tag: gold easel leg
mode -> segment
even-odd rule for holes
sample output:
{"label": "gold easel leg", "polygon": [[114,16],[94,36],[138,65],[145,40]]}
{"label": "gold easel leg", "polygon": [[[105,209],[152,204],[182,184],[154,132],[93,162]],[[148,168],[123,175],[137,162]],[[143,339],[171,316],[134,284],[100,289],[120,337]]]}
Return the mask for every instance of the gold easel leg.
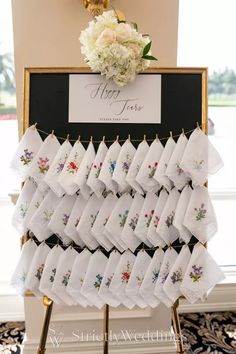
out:
{"label": "gold easel leg", "polygon": [[53,301],[46,296],[44,296],[43,299],[43,303],[46,308],[46,309],[43,326],[41,335],[40,340],[39,346],[37,352],[37,354],[44,354],[46,351],[46,344],[48,332],[50,321],[53,305]]}
{"label": "gold easel leg", "polygon": [[172,317],[174,332],[176,337],[177,343],[177,348],[178,354],[185,354],[185,352],[182,335],[180,323],[178,311],[179,301],[178,299],[173,306],[172,309]]}
{"label": "gold easel leg", "polygon": [[103,352],[104,354],[108,354],[109,336],[109,305],[106,304],[104,307],[104,325],[103,332],[104,338],[103,336],[104,341]]}

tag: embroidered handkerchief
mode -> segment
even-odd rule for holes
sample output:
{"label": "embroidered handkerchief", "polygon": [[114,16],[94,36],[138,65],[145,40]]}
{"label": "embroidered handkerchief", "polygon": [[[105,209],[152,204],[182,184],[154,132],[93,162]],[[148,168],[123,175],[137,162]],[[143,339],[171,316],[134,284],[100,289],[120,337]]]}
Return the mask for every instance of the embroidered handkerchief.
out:
{"label": "embroidered handkerchief", "polygon": [[39,207],[46,195],[47,195],[48,191],[42,192],[37,188],[31,200],[26,214],[23,220],[23,227],[28,230],[30,229],[30,228],[29,224],[32,217]]}
{"label": "embroidered handkerchief", "polygon": [[180,195],[180,197],[176,207],[175,214],[173,222],[174,227],[179,231],[180,237],[185,243],[189,242],[191,238],[191,233],[183,224],[184,219],[185,215],[189,202],[191,198],[192,191],[191,187],[187,185],[182,191]]}

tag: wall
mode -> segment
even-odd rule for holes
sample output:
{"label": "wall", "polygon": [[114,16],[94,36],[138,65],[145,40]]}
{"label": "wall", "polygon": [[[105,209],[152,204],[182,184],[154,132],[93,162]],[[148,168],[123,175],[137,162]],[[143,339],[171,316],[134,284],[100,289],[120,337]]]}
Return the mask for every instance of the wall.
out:
{"label": "wall", "polygon": [[[23,67],[73,67],[86,66],[80,51],[78,39],[81,29],[85,28],[91,16],[84,8],[81,0],[12,0],[13,14],[14,40],[16,71],[17,97],[17,111],[19,123],[22,119],[23,87]],[[136,21],[139,26],[139,30],[144,33],[149,33],[153,41],[153,54],[158,57],[158,66],[176,66],[177,52],[178,6],[178,0],[113,0],[113,5],[124,12],[130,21]],[[81,344],[78,348],[78,343],[73,342],[72,332],[76,329],[87,331],[94,329],[101,332],[102,328],[102,312],[93,309],[85,310],[78,307],[74,308],[61,308],[55,307],[51,325],[56,326],[58,331],[63,325],[63,340],[59,348],[53,348],[49,339],[49,352],[61,352],[66,353],[77,352],[80,347],[80,352],[99,353],[102,344],[92,342]],[[120,329],[126,329],[143,332],[149,330],[170,331],[170,311],[161,306],[155,310],[150,309],[127,311],[121,307],[113,311],[111,325],[114,331],[119,333]],[[43,302],[35,298],[26,298],[25,303],[25,315],[27,331],[27,338],[24,353],[35,353],[40,334],[43,317]],[[174,351],[174,343],[168,341],[156,343],[151,343],[121,342],[119,346],[113,345],[117,354],[122,351],[133,353],[170,353]]]}

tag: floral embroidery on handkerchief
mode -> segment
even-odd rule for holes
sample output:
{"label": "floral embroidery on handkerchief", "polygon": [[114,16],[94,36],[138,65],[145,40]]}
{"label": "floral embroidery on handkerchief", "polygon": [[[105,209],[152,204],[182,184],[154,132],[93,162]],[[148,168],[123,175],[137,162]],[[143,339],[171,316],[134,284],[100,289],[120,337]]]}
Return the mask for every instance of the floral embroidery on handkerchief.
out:
{"label": "floral embroidery on handkerchief", "polygon": [[99,289],[101,285],[103,277],[100,273],[96,275],[96,281],[94,283],[94,287],[97,289]]}
{"label": "floral embroidery on handkerchief", "polygon": [[72,174],[74,174],[78,171],[78,167],[76,162],[78,157],[78,153],[75,153],[74,158],[74,159],[67,164],[67,171]]}
{"label": "floral embroidery on handkerchief", "polygon": [[199,171],[203,168],[204,160],[194,160],[194,167],[193,168],[197,170],[198,171]]}
{"label": "floral embroidery on handkerchief", "polygon": [[23,219],[25,216],[28,209],[28,207],[26,203],[25,205],[22,203],[19,208],[20,212],[20,217]]}
{"label": "floral embroidery on handkerchief", "polygon": [[65,226],[67,225],[69,219],[69,215],[65,213],[64,215],[63,213],[62,221]]}
{"label": "floral embroidery on handkerchief", "polygon": [[102,166],[103,163],[101,162],[98,164],[93,164],[93,167],[96,171],[95,176],[97,179],[99,175],[101,170]]}
{"label": "floral embroidery on handkerchief", "polygon": [[114,275],[114,273],[108,277],[107,278],[106,283],[105,281],[105,286],[109,288],[110,285]]}
{"label": "floral embroidery on handkerchief", "polygon": [[152,272],[153,276],[152,274],[152,281],[153,285],[157,280],[159,275],[159,270],[158,270],[155,268]]}
{"label": "floral embroidery on handkerchief", "polygon": [[146,227],[148,228],[150,225],[154,212],[154,210],[151,210],[150,214],[145,214],[146,222]]}
{"label": "floral embroidery on handkerchief", "polygon": [[37,269],[35,275],[35,276],[39,281],[41,278],[44,267],[44,264],[41,264]]}
{"label": "floral embroidery on handkerchief", "polygon": [[200,221],[206,217],[207,210],[204,208],[205,206],[203,202],[200,207],[201,208],[194,208],[194,209],[196,212],[196,220],[199,221]]}
{"label": "floral embroidery on handkerchief", "polygon": [[49,280],[51,283],[54,281],[55,276],[56,272],[56,268],[53,268],[51,271],[52,274],[50,275]]}
{"label": "floral embroidery on handkerchief", "polygon": [[112,175],[115,169],[116,163],[116,161],[115,160],[111,160],[111,159],[108,161],[109,165],[109,171],[111,175]]}
{"label": "floral embroidery on handkerchief", "polygon": [[140,287],[143,281],[144,277],[143,275],[137,275],[136,278],[138,287]]}
{"label": "floral embroidery on handkerchief", "polygon": [[124,271],[121,273],[121,277],[122,283],[128,283],[130,277],[131,271],[131,266],[129,261],[127,261],[126,267]]}
{"label": "floral embroidery on handkerchief", "polygon": [[28,166],[31,161],[32,161],[34,156],[33,157],[34,153],[29,151],[28,149],[24,149],[24,153],[25,154],[21,155],[20,160],[21,161],[24,163],[22,164]]}
{"label": "floral embroidery on handkerchief", "polygon": [[154,175],[156,171],[158,164],[158,162],[154,162],[154,164],[152,165],[149,164],[148,166],[149,172],[148,176],[149,178],[153,178]]}
{"label": "floral embroidery on handkerchief", "polygon": [[161,284],[163,284],[167,278],[169,274],[169,269],[170,265],[168,261],[165,266],[165,268],[161,275]]}
{"label": "floral embroidery on handkerchief", "polygon": [[133,231],[134,231],[138,221],[139,215],[137,212],[130,220],[129,225]]}
{"label": "floral embroidery on handkerchief", "polygon": [[96,214],[92,214],[90,215],[91,221],[91,228],[92,228],[94,224],[96,219],[99,212],[99,210]]}
{"label": "floral embroidery on handkerchief", "polygon": [[124,227],[128,214],[129,211],[127,210],[125,210],[124,214],[119,214],[120,222],[119,223],[120,227]]}
{"label": "floral embroidery on handkerchief", "polygon": [[183,280],[183,273],[181,268],[177,269],[179,270],[174,271],[170,278],[171,278],[172,283],[174,284],[178,282],[182,282]]}
{"label": "floral embroidery on handkerchief", "polygon": [[203,274],[203,270],[202,272],[203,267],[199,266],[198,268],[196,265],[193,265],[192,268],[192,270],[189,275],[193,282],[198,282],[201,278]]}
{"label": "floral embroidery on handkerchief", "polygon": [[175,212],[173,211],[172,210],[171,214],[168,215],[165,221],[166,226],[169,228],[173,223]]}
{"label": "floral embroidery on handkerchief", "polygon": [[65,158],[60,158],[57,164],[57,166],[56,171],[58,175],[61,171],[62,172],[63,169],[67,158],[68,157],[67,153],[64,157]]}
{"label": "floral embroidery on handkerchief", "polygon": [[63,275],[62,280],[62,284],[66,286],[68,285],[69,279],[71,274],[71,270],[68,270],[66,274]]}
{"label": "floral embroidery on handkerchief", "polygon": [[47,157],[43,158],[40,157],[37,163],[38,165],[38,166],[40,173],[44,174],[48,171],[49,167],[49,159]]}
{"label": "floral embroidery on handkerchief", "polygon": [[127,152],[125,161],[122,162],[122,170],[127,174],[132,161],[130,156]]}
{"label": "floral embroidery on handkerchief", "polygon": [[178,163],[176,165],[176,170],[179,177],[181,175],[185,172],[183,170]]}

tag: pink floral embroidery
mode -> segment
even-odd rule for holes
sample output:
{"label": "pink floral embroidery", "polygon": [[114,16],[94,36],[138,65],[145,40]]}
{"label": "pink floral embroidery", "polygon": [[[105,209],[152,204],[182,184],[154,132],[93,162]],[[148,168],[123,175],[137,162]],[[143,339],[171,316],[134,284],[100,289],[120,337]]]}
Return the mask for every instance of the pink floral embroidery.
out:
{"label": "pink floral embroidery", "polygon": [[98,178],[101,170],[102,166],[103,163],[101,162],[98,164],[93,164],[93,168],[96,170],[95,174],[95,178]]}
{"label": "pink floral embroidery", "polygon": [[148,228],[150,225],[154,212],[154,210],[150,210],[152,211],[148,214],[145,214],[146,222],[146,227]]}
{"label": "pink floral embroidery", "polygon": [[127,261],[126,267],[124,271],[121,273],[121,277],[122,283],[128,283],[130,277],[131,271],[131,266],[129,261]]}
{"label": "pink floral embroidery", "polygon": [[46,158],[42,158],[40,157],[37,163],[38,165],[38,166],[40,173],[44,174],[48,171],[49,167],[49,160],[46,156]]}
{"label": "pink floral embroidery", "polygon": [[158,162],[154,162],[154,163],[153,165],[149,164],[148,166],[149,172],[148,176],[149,178],[153,178],[153,177],[155,173],[158,165]]}

